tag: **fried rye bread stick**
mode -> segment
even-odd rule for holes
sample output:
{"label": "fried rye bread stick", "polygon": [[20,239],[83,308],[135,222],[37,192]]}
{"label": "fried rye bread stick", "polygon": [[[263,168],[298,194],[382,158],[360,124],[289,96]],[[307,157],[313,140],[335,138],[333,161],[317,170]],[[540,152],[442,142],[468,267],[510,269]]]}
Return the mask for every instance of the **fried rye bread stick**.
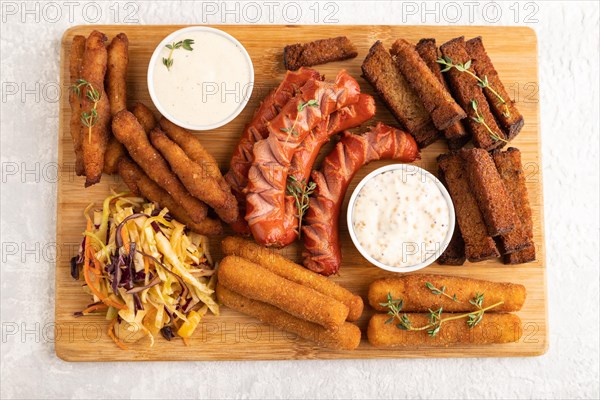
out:
{"label": "fried rye bread stick", "polygon": [[[493,308],[493,312],[513,312],[521,310],[526,298],[526,290],[523,285],[510,283],[496,282],[452,276],[425,274],[411,274],[396,278],[384,278],[373,281],[370,285],[368,295],[369,303],[376,311],[389,311],[386,307],[379,305],[387,302],[388,293],[392,294],[392,299],[403,299],[402,311],[411,312],[426,312],[430,309],[435,310],[441,307],[448,312],[463,312],[476,311],[477,307],[469,302],[478,294],[484,294],[483,308],[503,301],[503,304]],[[425,284],[431,283],[434,287],[440,289],[445,286],[445,293],[451,297],[456,295],[457,302],[446,296],[433,293]]]}
{"label": "fried rye bread stick", "polygon": [[147,106],[140,102],[136,102],[131,107],[131,112],[136,118],[146,133],[149,134],[152,129],[156,126],[158,122],[153,113]]}
{"label": "fried rye bread stick", "polygon": [[[471,57],[473,66],[477,75],[481,78],[487,77],[490,87],[483,88],[483,91],[488,100],[489,107],[497,119],[498,123],[507,135],[509,140],[513,139],[520,131],[524,124],[524,119],[516,107],[515,102],[511,99],[489,57],[486,51],[481,37],[477,37],[467,41],[465,45],[469,55]],[[496,96],[490,88],[500,95],[504,101],[504,103]]]}
{"label": "fried rye bread stick", "polygon": [[[429,38],[419,40],[416,46],[416,50],[425,63],[437,79],[444,87],[450,93],[450,89],[441,71],[440,65],[437,61],[439,54],[435,39]],[[461,121],[457,121],[444,130],[444,135],[448,141],[449,147],[460,148],[469,140],[469,135]]]}
{"label": "fried rye bread stick", "polygon": [[[451,68],[446,73],[450,81],[454,96],[459,104],[467,114],[465,121],[467,128],[471,131],[473,144],[477,147],[489,150],[501,147],[506,143],[506,136],[496,123],[495,117],[491,112],[486,98],[476,79],[467,73],[459,71],[455,68]],[[450,58],[454,64],[462,63],[466,63],[471,59],[466,49],[463,37],[458,37],[443,44],[440,48],[443,56]],[[485,123],[499,139],[494,139],[484,124],[476,121],[481,116]],[[475,74],[472,64],[468,70]],[[474,102],[478,111],[473,108]]]}
{"label": "fried rye bread stick", "polygon": [[361,67],[365,78],[375,89],[397,121],[401,123],[415,139],[420,148],[424,148],[438,139],[438,132],[418,96],[397,68],[391,56],[379,40],[371,48]]}
{"label": "fried rye bread stick", "polygon": [[162,207],[166,207],[174,218],[185,225],[193,231],[205,235],[217,235],[222,234],[223,229],[219,220],[206,218],[199,223],[194,222],[183,208],[164,190],[149,177],[131,160],[127,157],[122,157],[118,163],[118,171],[121,178],[129,188],[134,195],[140,195],[153,202],[157,203]]}
{"label": "fried rye bread stick", "polygon": [[205,170],[199,165],[190,159],[183,150],[166,135],[159,127],[155,127],[150,134],[150,139],[153,145],[160,151],[184,186],[193,196],[203,201],[214,209],[221,219],[228,223],[235,221],[238,215],[237,201],[233,195],[223,190],[216,179],[205,174]]}
{"label": "fried rye bread stick", "polygon": [[438,156],[438,164],[444,175],[445,180],[455,208],[458,224],[465,243],[465,253],[468,260],[472,262],[480,261],[500,256],[492,237],[488,235],[487,229],[477,202],[470,188],[468,179],[464,170],[464,162],[458,154],[447,154]]}
{"label": "fried rye bread stick", "polygon": [[[69,101],[71,110],[70,125],[70,133],[72,138],[75,155],[75,171],[77,176],[81,176],[85,174],[83,159],[83,155],[82,142],[83,138],[82,134],[81,111],[81,100],[76,91],[71,89],[69,93]],[[80,77],[80,69],[85,47],[85,37],[81,35],[76,35],[73,39],[69,55],[69,60],[70,82],[72,86],[77,85],[77,81]]]}
{"label": "fried rye bread stick", "polygon": [[517,264],[535,261],[535,247],[533,244],[533,229],[532,214],[527,191],[524,172],[521,161],[521,154],[519,150],[512,147],[503,152],[495,150],[492,154],[495,164],[505,186],[513,201],[518,218],[521,223],[525,233],[532,245],[522,250],[504,256],[504,262],[507,264]]}
{"label": "fried rye bread stick", "polygon": [[358,54],[355,47],[349,39],[345,36],[323,39],[307,43],[299,43],[285,46],[284,51],[284,65],[287,70],[297,70],[301,67],[306,67],[328,63],[329,62],[340,61],[356,57]]}
{"label": "fried rye bread stick", "polygon": [[193,197],[185,188],[174,173],[170,170],[166,161],[154,147],[150,144],[146,133],[134,115],[126,110],[122,110],[113,119],[112,124],[113,132],[119,141],[124,144],[130,155],[152,180],[169,193],[175,200],[179,204],[183,207],[194,222],[200,222],[206,217],[207,211],[207,206],[199,200]]}
{"label": "fried rye bread stick", "polygon": [[217,298],[220,303],[230,308],[258,319],[262,322],[274,326],[279,329],[293,333],[303,338],[314,342],[321,346],[342,350],[354,350],[360,343],[361,333],[359,328],[353,324],[346,322],[334,329],[329,330],[321,326],[293,316],[269,304],[254,300],[248,298],[230,290],[218,283],[216,289]]}
{"label": "fried rye bread stick", "polygon": [[209,176],[216,180],[223,191],[231,193],[231,188],[222,175],[217,162],[211,154],[205,149],[197,138],[192,133],[185,129],[180,127],[163,117],[159,121],[162,131],[185,152],[188,157],[203,169],[203,176]]}
{"label": "fried rye bread stick", "polygon": [[104,164],[104,156],[110,134],[109,128],[110,118],[110,104],[104,89],[104,82],[107,66],[107,51],[105,45],[107,38],[104,34],[98,31],[93,31],[87,39],[81,65],[80,76],[88,84],[81,87],[81,109],[83,117],[88,116],[87,123],[81,125],[84,168],[86,178],[85,187],[92,186],[100,181]]}
{"label": "fried rye bread stick", "polygon": [[478,203],[490,236],[496,236],[501,235],[501,239],[505,253],[514,252],[528,246],[529,242],[518,220],[513,202],[504,185],[491,156],[486,150],[474,148],[476,149],[462,149],[459,153],[465,163],[465,170],[468,177],[471,189]]}
{"label": "fried rye bread stick", "polygon": [[345,304],[349,309],[347,321],[355,321],[361,316],[364,306],[362,298],[354,294],[332,281],[323,276],[308,270],[301,266],[272,251],[253,242],[239,237],[227,237],[222,242],[222,250],[225,255],[235,255],[246,259],[254,263],[258,264],[272,272],[286,279],[313,289],[325,295],[333,298]]}
{"label": "fried rye bread stick", "polygon": [[[395,323],[385,323],[390,317],[386,314],[375,314],[369,322],[367,333],[369,343],[378,348],[410,347],[415,348],[426,346],[443,347],[476,345],[509,343],[518,341],[522,334],[522,323],[519,317],[513,314],[495,314],[486,312],[479,324],[472,328],[467,325],[467,318],[445,321],[437,335],[432,337],[427,333],[428,329],[419,331],[410,331],[399,329]],[[414,327],[422,327],[429,324],[429,314],[406,314]],[[455,314],[442,313],[441,318],[451,317]]]}
{"label": "fried rye bread stick", "polygon": [[[120,111],[126,108],[126,82],[128,62],[128,39],[125,33],[120,33],[113,38],[107,49],[108,61],[106,77],[105,81],[106,85],[106,92],[109,100],[112,117]],[[117,163],[120,157],[126,154],[125,147],[111,134],[109,140],[105,154],[103,172],[111,175],[117,173]]]}
{"label": "fried rye bread stick", "polygon": [[466,115],[462,108],[457,104],[443,84],[437,78],[422,59],[412,44],[403,39],[398,39],[393,44],[390,52],[393,56],[396,65],[410,85],[420,98],[425,108],[430,115],[435,127],[440,130],[446,129],[455,123],[466,117]]}
{"label": "fried rye bread stick", "polygon": [[[453,234],[451,240],[446,249],[437,260],[437,263],[443,265],[463,265],[466,260],[465,249],[465,245],[456,216],[455,217],[455,225]],[[445,180],[444,174],[440,167],[438,170],[438,178],[446,188],[448,186]]]}
{"label": "fried rye bread stick", "polygon": [[347,306],[331,297],[323,295],[315,290],[288,280],[256,264],[237,256],[226,256],[220,263],[218,271],[218,280],[225,287],[249,298],[270,304],[298,318],[321,325],[328,329],[332,329],[343,324],[347,317],[349,311]]}

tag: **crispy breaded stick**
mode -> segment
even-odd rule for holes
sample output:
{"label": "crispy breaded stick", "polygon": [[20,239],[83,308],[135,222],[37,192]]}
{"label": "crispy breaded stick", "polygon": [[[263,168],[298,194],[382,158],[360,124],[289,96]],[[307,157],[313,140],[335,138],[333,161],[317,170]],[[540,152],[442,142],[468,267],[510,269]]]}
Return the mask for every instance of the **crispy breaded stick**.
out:
{"label": "crispy breaded stick", "polygon": [[159,121],[162,131],[185,152],[188,157],[202,168],[203,172],[203,176],[208,176],[214,178],[219,184],[222,190],[226,192],[231,192],[231,187],[225,180],[219,169],[219,165],[215,159],[203,146],[197,138],[192,133],[185,129],[180,127],[163,117]]}
{"label": "crispy breaded stick", "polygon": [[[467,114],[466,122],[465,123],[471,132],[474,145],[487,150],[504,146],[506,137],[502,130],[497,125],[494,116],[491,112],[486,98],[478,84],[477,80],[473,77],[465,72],[458,71],[456,68],[452,68],[446,72],[453,90],[454,97]],[[466,50],[463,36],[459,37],[443,44],[440,48],[443,55],[450,58],[454,64],[460,63],[464,64],[471,60]],[[482,117],[485,124],[476,121]],[[471,64],[469,71],[475,73]],[[489,132],[485,125],[486,124],[493,133]],[[475,111],[474,104],[477,109]]]}
{"label": "crispy breaded stick", "polygon": [[[472,191],[477,201],[487,227],[489,236],[494,236],[503,235],[514,230],[517,217],[514,206],[490,155],[486,150],[474,148],[475,149],[462,149],[459,154],[463,159],[465,163],[465,169],[470,185]],[[519,237],[522,242],[527,240],[522,230]],[[505,249],[509,252],[515,251],[515,249]],[[518,246],[520,242],[516,241],[513,245]]]}
{"label": "crispy breaded stick", "polygon": [[519,150],[511,147],[504,152],[496,151],[493,152],[493,157],[495,164],[504,184],[512,199],[518,217],[523,227],[525,233],[532,245],[526,249],[504,256],[504,262],[508,264],[517,264],[535,261],[535,247],[533,244],[533,225],[531,209],[529,202],[524,173],[521,161],[521,154]]}
{"label": "crispy breaded stick", "polygon": [[81,79],[88,83],[80,88],[81,98],[82,103],[81,108],[83,118],[87,117],[86,125],[82,123],[82,140],[84,167],[86,178],[85,187],[90,186],[100,181],[104,164],[104,156],[110,134],[109,128],[110,118],[110,104],[104,89],[104,80],[107,67],[107,51],[105,45],[107,38],[104,34],[94,30],[86,40],[81,66]]}
{"label": "crispy breaded stick", "polygon": [[118,163],[118,171],[122,179],[133,193],[144,197],[153,202],[157,203],[162,207],[166,207],[174,218],[185,225],[193,231],[205,235],[218,235],[222,233],[222,226],[219,220],[206,218],[199,223],[194,222],[183,208],[164,190],[151,179],[131,160],[127,157],[122,157]]}
{"label": "crispy breaded stick", "polygon": [[153,113],[147,106],[140,102],[136,102],[131,106],[131,111],[138,121],[146,133],[149,134],[152,129],[156,126],[158,122]]}
{"label": "crispy breaded stick", "polygon": [[458,154],[447,154],[438,156],[438,163],[440,168],[443,172],[455,209],[458,222],[465,244],[465,251],[467,259],[472,262],[480,261],[500,256],[492,237],[488,235],[487,229],[476,199],[471,191],[467,177],[464,170],[464,162]]}
{"label": "crispy breaded stick", "polygon": [[237,201],[232,194],[222,190],[217,180],[210,176],[205,174],[205,170],[199,165],[191,160],[181,148],[177,144],[170,140],[167,136],[159,127],[155,127],[150,134],[150,139],[153,145],[158,149],[168,162],[174,172],[189,192],[195,197],[202,200],[215,209],[216,212],[222,220],[228,223],[236,220],[238,215]]}
{"label": "crispy breaded stick", "polygon": [[284,51],[284,65],[287,70],[297,70],[301,67],[306,67],[323,64],[335,61],[340,61],[356,57],[358,53],[356,49],[349,39],[345,36],[317,40],[312,42],[300,44],[300,43],[285,46]]}
{"label": "crispy breaded stick", "polygon": [[291,281],[313,289],[327,296],[329,296],[343,303],[349,308],[348,321],[355,321],[361,316],[364,305],[361,297],[354,294],[323,276],[308,270],[301,266],[274,252],[251,241],[234,236],[225,238],[222,242],[222,250],[225,255],[234,255],[242,257],[259,265],[278,275]]}
{"label": "crispy breaded stick", "polygon": [[398,39],[392,46],[391,53],[394,57],[395,64],[413,89],[419,97],[437,129],[442,130],[449,128],[453,124],[466,117],[466,115],[462,108],[457,104],[443,84],[436,77],[421,58],[413,45],[404,39]]}
{"label": "crispy breaded stick", "polygon": [[199,200],[193,197],[185,188],[174,173],[170,170],[166,161],[154,147],[150,144],[146,133],[134,115],[126,110],[122,110],[113,119],[112,123],[113,133],[120,142],[124,144],[130,155],[152,180],[169,193],[186,211],[194,222],[201,222],[206,216],[207,210],[207,206]]}
{"label": "crispy breaded stick", "polygon": [[[481,37],[477,37],[467,41],[465,45],[472,62],[476,74],[482,79],[487,78],[490,87],[483,88],[484,93],[488,100],[489,106],[491,110],[497,119],[499,124],[507,135],[508,140],[512,140],[519,132],[524,124],[524,119],[516,107],[515,102],[511,99],[491,61],[484,47]],[[490,88],[500,95],[504,101],[503,103]]]}
{"label": "crispy breaded stick", "polygon": [[[441,71],[440,65],[437,61],[439,54],[435,39],[422,39],[416,44],[416,49],[420,56],[431,71],[449,93],[450,89]],[[444,136],[448,139],[449,149],[457,149],[462,147],[469,139],[469,135],[461,121],[457,121],[444,130]]]}
{"label": "crispy breaded stick", "polygon": [[[125,33],[121,33],[114,37],[107,49],[107,57],[108,61],[106,77],[106,92],[109,100],[112,117],[120,111],[126,108],[126,81],[128,62],[128,39]],[[105,152],[103,172],[110,175],[117,173],[117,163],[120,157],[127,154],[124,147],[113,135],[111,135]]]}
{"label": "crispy breaded stick", "polygon": [[[477,307],[469,302],[478,294],[484,294],[483,308],[503,301],[500,306],[495,307],[493,312],[512,312],[521,310],[526,298],[526,290],[523,285],[510,283],[496,282],[453,276],[422,274],[412,274],[394,278],[386,278],[375,280],[370,284],[368,295],[369,303],[376,311],[389,311],[379,303],[386,303],[389,292],[393,299],[403,299],[402,311],[411,312],[426,312],[430,309],[435,310],[441,307],[448,312],[463,312],[476,311]],[[440,290],[445,286],[445,292],[450,298],[446,296],[432,293],[432,289],[427,287],[427,283]],[[456,302],[452,297],[456,295]]]}
{"label": "crispy breaded stick", "polygon": [[419,98],[396,67],[392,58],[381,42],[377,41],[371,48],[361,67],[363,75],[368,82],[373,86],[395,118],[412,134],[421,149],[438,139],[438,132]]}
{"label": "crispy breaded stick", "polygon": [[[75,153],[75,170],[77,177],[85,174],[83,155],[82,142],[83,138],[82,134],[81,111],[81,100],[76,91],[71,89],[69,93],[69,101],[71,110],[70,127],[70,133],[73,141],[73,145]],[[85,37],[81,35],[76,35],[73,39],[69,55],[69,60],[70,82],[72,86],[77,85],[77,81],[80,77],[80,69],[85,47]]]}
{"label": "crispy breaded stick", "polygon": [[274,326],[279,329],[291,332],[303,338],[314,342],[322,346],[335,349],[346,350],[354,350],[360,343],[361,333],[359,327],[347,322],[333,329],[327,329],[317,324],[311,323],[293,316],[269,304],[254,300],[248,298],[230,290],[218,283],[216,289],[217,298],[219,302],[228,307],[245,314],[254,317],[263,322]]}
{"label": "crispy breaded stick", "polygon": [[[518,341],[522,334],[522,324],[520,318],[513,314],[500,314],[486,313],[481,322],[472,328],[467,325],[466,318],[448,321],[444,322],[438,334],[432,337],[426,330],[416,331],[410,331],[399,329],[395,323],[386,323],[390,316],[386,314],[374,314],[369,323],[367,333],[369,343],[374,346],[380,348],[406,347],[417,348],[424,346],[442,347],[508,343]],[[429,314],[406,314],[414,327],[421,327],[429,324]],[[440,318],[452,317],[454,315],[443,313]]]}
{"label": "crispy breaded stick", "polygon": [[227,288],[249,298],[270,304],[297,317],[320,325],[330,329],[338,327],[344,323],[348,314],[348,307],[342,303],[315,290],[288,280],[256,264],[237,256],[226,256],[220,263],[218,271],[218,281]]}

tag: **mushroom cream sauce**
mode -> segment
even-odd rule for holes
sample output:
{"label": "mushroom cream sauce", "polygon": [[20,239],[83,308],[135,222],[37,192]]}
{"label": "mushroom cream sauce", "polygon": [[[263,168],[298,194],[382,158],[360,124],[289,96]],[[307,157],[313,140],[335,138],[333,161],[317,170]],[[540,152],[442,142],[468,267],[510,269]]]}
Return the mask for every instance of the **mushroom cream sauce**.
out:
{"label": "mushroom cream sauce", "polygon": [[422,263],[434,255],[438,256],[442,245],[448,234],[450,218],[449,208],[446,200],[434,180],[429,176],[418,171],[407,169],[397,169],[384,172],[373,177],[361,189],[355,201],[352,217],[356,238],[365,251],[378,261],[392,267],[408,267]]}

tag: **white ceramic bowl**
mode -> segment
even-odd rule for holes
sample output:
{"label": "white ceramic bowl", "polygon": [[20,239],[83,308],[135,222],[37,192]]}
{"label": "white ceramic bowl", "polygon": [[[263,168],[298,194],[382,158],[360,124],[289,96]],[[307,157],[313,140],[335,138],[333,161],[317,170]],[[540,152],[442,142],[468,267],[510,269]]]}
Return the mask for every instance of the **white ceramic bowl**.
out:
{"label": "white ceramic bowl", "polygon": [[[247,104],[251,96],[254,82],[254,71],[252,61],[247,51],[239,41],[229,34],[221,30],[204,26],[192,26],[175,31],[163,39],[155,49],[148,65],[147,82],[149,93],[152,100],[158,111],[166,118],[177,125],[187,129],[199,131],[215,129],[227,124],[240,114]],[[157,62],[161,57],[161,53],[164,49],[166,45],[171,43],[176,39],[189,32],[210,32],[218,35],[228,40],[241,50],[241,52],[247,63],[250,73],[250,80],[248,89],[243,95],[243,99],[235,110],[225,118],[215,123],[204,125],[195,125],[179,119],[170,114],[161,103],[160,99],[156,92],[154,84],[154,71],[157,66],[162,66],[162,64]]]}
{"label": "white ceramic bowl", "polygon": [[[387,271],[403,273],[416,271],[431,265],[446,249],[452,237],[455,227],[455,213],[453,204],[450,195],[442,183],[434,175],[419,167],[408,164],[392,164],[377,169],[373,171],[360,181],[350,198],[347,211],[347,224],[351,238],[355,246],[364,258],[374,265]],[[393,170],[402,170],[424,174],[427,178],[434,182],[442,194],[448,205],[449,217],[449,227],[448,232],[444,240],[441,244],[439,251],[420,263],[415,265],[404,267],[399,267],[387,265],[377,260],[366,251],[361,245],[358,240],[354,229],[353,218],[354,208],[356,201],[358,195],[365,185],[376,176],[382,173]]]}

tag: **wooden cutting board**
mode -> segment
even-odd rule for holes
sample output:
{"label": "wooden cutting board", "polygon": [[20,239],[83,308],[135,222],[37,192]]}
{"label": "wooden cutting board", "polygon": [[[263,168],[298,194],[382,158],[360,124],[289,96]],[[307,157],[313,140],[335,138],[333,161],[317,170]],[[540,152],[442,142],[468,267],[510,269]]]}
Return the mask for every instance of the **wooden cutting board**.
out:
{"label": "wooden cutting board", "polygon": [[[56,267],[56,353],[62,359],[72,361],[206,360],[317,359],[428,357],[479,357],[532,356],[544,354],[548,345],[546,282],[539,119],[539,108],[536,35],[533,30],[523,27],[340,26],[216,26],[237,38],[247,49],[254,63],[256,85],[248,106],[234,121],[219,129],[198,133],[198,137],[225,170],[243,127],[267,92],[279,83],[285,72],[282,62],[282,50],[285,45],[346,34],[358,49],[358,58],[315,67],[331,79],[343,67],[358,80],[364,92],[373,93],[371,86],[361,77],[360,66],[371,45],[380,39],[388,48],[396,38],[404,38],[415,43],[421,38],[436,38],[438,45],[461,34],[468,38],[481,35],[494,64],[525,119],[525,125],[520,135],[510,144],[522,151],[533,215],[538,261],[520,266],[506,266],[495,260],[456,267],[433,264],[422,272],[458,275],[476,278],[521,283],[527,288],[527,301],[519,315],[523,322],[524,334],[517,344],[439,348],[422,347],[397,350],[380,350],[370,346],[366,339],[366,325],[373,311],[367,306],[358,324],[363,333],[362,345],[354,351],[336,351],[323,348],[223,307],[221,317],[207,316],[186,347],[181,340],[168,342],[159,337],[152,349],[145,340],[130,346],[128,351],[120,350],[107,335],[107,321],[101,316],[74,317],[73,313],[85,308],[91,298],[82,291],[82,282],[71,279],[69,261],[77,251],[85,225],[82,212],[90,202],[100,205],[112,188],[124,188],[118,177],[104,176],[100,184],[84,190],[83,179],[74,175],[74,155],[69,130],[69,111],[68,96],[61,96],[58,159],[61,170],[58,185],[57,224],[58,257]],[[153,50],[164,37],[183,26],[77,26],[64,33],[61,49],[61,82],[66,93],[68,82],[68,56],[72,37],[77,34],[88,35],[92,29],[99,29],[111,37],[124,31],[130,39],[130,62],[128,80],[128,102],[141,101],[154,108],[148,94],[146,79],[147,66]],[[340,275],[332,279],[366,299],[369,282],[390,274],[367,263],[353,246],[347,231],[344,204],[340,226],[344,260]],[[422,159],[415,164],[434,172],[438,169],[434,158],[448,149],[441,140],[423,150]],[[379,161],[364,167],[353,180],[346,197],[346,204],[354,187],[366,174],[391,161]],[[392,124],[396,123],[378,98],[376,120]],[[297,243],[280,251],[290,258],[300,261],[301,246]],[[222,258],[219,246],[221,236],[211,238],[211,251],[216,261]]]}

